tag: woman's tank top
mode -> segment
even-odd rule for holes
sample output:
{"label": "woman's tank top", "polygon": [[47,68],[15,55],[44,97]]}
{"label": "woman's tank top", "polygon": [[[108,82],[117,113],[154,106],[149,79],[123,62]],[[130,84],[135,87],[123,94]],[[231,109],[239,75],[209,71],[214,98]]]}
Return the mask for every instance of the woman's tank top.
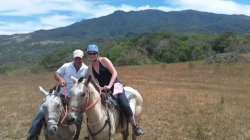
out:
{"label": "woman's tank top", "polygon": [[[109,70],[102,65],[100,61],[98,61],[99,63],[99,74],[96,72],[92,64],[92,69],[94,77],[98,80],[100,86],[102,87],[106,85],[109,85],[110,79],[111,81],[112,74]],[[112,92],[113,90],[113,86],[115,85],[112,85],[111,90]],[[115,82],[120,82],[117,80],[117,78]]]}

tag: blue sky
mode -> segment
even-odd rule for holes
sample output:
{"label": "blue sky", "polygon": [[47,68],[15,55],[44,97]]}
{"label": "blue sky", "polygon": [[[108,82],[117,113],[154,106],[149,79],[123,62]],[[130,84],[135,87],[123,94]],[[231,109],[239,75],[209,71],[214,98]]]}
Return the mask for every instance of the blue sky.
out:
{"label": "blue sky", "polygon": [[215,13],[224,14],[242,14],[250,16],[250,0],[1,0],[0,9],[0,35],[8,35],[18,33],[27,33],[42,29],[51,29],[59,27],[63,27],[85,19],[89,19],[93,18],[107,15],[112,13],[117,10],[130,11],[136,11],[150,9],[156,9],[168,12],[169,11],[178,11],[183,10],[190,9]]}

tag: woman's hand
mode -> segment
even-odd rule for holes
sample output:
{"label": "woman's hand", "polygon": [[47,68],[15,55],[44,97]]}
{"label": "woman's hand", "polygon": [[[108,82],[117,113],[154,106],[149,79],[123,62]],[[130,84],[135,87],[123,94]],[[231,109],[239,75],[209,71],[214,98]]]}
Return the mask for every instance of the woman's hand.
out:
{"label": "woman's hand", "polygon": [[105,85],[104,87],[101,87],[101,91],[106,92],[108,92],[109,91],[111,87]]}

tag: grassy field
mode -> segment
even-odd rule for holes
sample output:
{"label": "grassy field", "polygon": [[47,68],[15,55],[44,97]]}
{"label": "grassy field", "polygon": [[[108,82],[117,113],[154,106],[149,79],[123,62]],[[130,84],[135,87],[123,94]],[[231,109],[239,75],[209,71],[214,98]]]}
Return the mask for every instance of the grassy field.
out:
{"label": "grassy field", "polygon": [[[141,66],[119,67],[118,70],[119,77],[125,85],[129,85],[137,89],[143,97],[144,101],[143,111],[141,119],[141,126],[144,128],[145,134],[139,138],[145,140],[170,140],[177,139],[181,140],[188,139],[212,139],[219,140],[223,139],[230,140],[236,140],[250,139],[250,64],[205,65],[200,62],[189,62],[185,63],[152,65]],[[15,140],[13,139],[24,140],[27,136],[27,131],[31,121],[42,101],[43,97],[38,91],[38,85],[42,85],[46,89],[51,88],[55,83],[52,77],[52,73],[47,74],[33,75],[29,74],[14,76],[0,76],[0,92],[1,96],[0,101],[0,138],[4,140]],[[86,133],[86,125],[82,125],[81,140]],[[114,139],[121,139],[118,135]]]}

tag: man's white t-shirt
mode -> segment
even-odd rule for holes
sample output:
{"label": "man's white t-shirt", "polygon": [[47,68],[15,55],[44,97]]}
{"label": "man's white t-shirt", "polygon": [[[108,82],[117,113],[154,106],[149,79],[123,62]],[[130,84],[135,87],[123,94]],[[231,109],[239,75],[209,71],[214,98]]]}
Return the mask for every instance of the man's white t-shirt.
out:
{"label": "man's white t-shirt", "polygon": [[[83,63],[81,67],[76,73],[76,70],[74,66],[74,62],[68,62],[70,63],[66,63],[61,66],[56,72],[60,74],[65,81],[66,83],[66,96],[69,97],[70,97],[70,91],[74,84],[74,83],[70,77],[73,76],[78,79],[82,77],[86,77],[87,73],[88,66],[87,66],[84,64]],[[61,88],[60,93],[64,95],[64,88]]]}

